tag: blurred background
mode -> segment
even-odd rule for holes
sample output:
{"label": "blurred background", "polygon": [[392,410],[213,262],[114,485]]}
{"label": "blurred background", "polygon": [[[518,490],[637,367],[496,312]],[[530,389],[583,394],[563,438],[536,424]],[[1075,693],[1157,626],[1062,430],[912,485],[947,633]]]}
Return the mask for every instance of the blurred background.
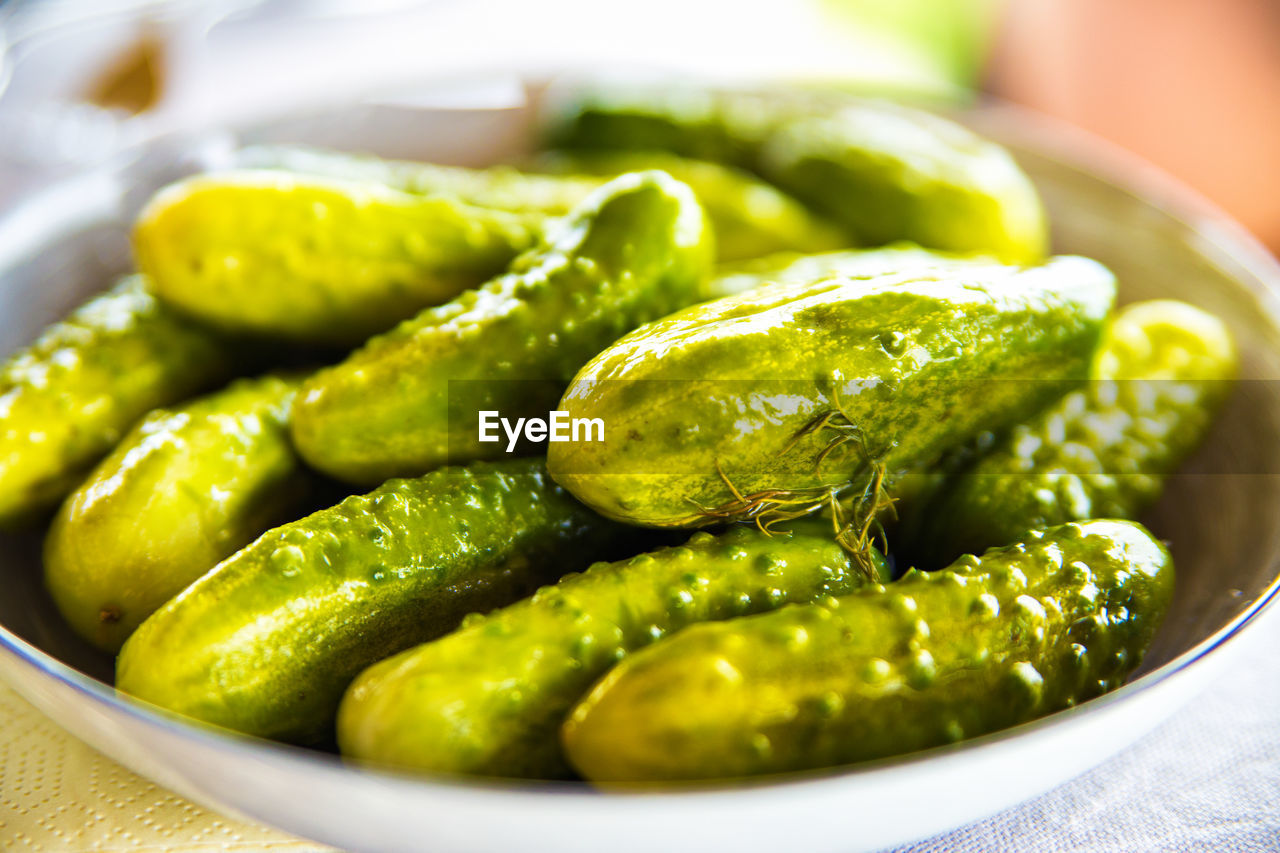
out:
{"label": "blurred background", "polygon": [[643,3],[542,0],[249,0],[143,2],[139,0],[10,0],[0,3],[0,205],[63,173],[117,158],[156,135],[189,134],[356,101],[408,114],[426,107],[489,111],[519,104],[523,94],[517,72],[543,78],[562,74],[665,75],[716,81],[833,84],[956,107],[995,97],[1026,105],[1101,136],[1173,173],[1238,218],[1275,251],[1280,250],[1280,3],[1275,0],[772,0],[647,0]]}

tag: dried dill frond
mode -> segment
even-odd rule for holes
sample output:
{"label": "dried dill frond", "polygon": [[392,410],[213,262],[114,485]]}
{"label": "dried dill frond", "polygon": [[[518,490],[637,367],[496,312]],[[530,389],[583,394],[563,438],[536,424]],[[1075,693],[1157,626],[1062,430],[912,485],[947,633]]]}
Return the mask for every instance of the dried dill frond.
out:
{"label": "dried dill frond", "polygon": [[[878,576],[871,550],[877,537],[887,551],[887,540],[880,519],[885,511],[893,512],[894,502],[886,492],[886,466],[868,448],[864,433],[845,413],[836,397],[833,408],[816,416],[795,433],[779,455],[792,452],[803,438],[827,430],[836,433],[814,456],[815,475],[832,452],[848,444],[856,442],[862,459],[846,481],[830,485],[801,489],[768,489],[744,494],[731,480],[717,459],[717,473],[732,495],[732,499],[716,507],[697,507],[704,516],[724,521],[753,522],[764,533],[772,536],[777,525],[813,514],[825,507],[830,507],[835,541],[851,556],[857,569],[871,580]],[[846,503],[843,497],[856,493],[856,497]]]}
{"label": "dried dill frond", "polygon": [[847,413],[840,400],[838,391],[832,390],[832,408],[819,413],[793,434],[785,447],[780,451],[779,456],[789,454],[806,437],[824,431],[835,433],[814,457],[814,473],[819,474],[822,466],[829,456],[845,445],[856,442],[861,455],[861,464],[851,477],[851,481],[857,481],[861,475],[867,474],[875,460],[883,457],[885,451],[875,452],[868,447],[865,434]]}
{"label": "dried dill frond", "polygon": [[770,489],[744,494],[735,486],[717,460],[716,465],[717,473],[733,496],[731,500],[715,507],[706,507],[695,504],[703,515],[722,521],[752,521],[765,534],[773,535],[775,525],[810,515],[828,504],[834,505],[836,493],[848,486],[825,486],[794,490],[790,489]]}
{"label": "dried dill frond", "polygon": [[875,462],[862,490],[847,509],[838,500],[832,502],[832,517],[836,542],[851,556],[859,570],[870,579],[876,579],[876,568],[870,552],[877,539],[883,551],[888,552],[887,538],[881,519],[886,512],[896,515],[894,499],[888,495],[886,487],[886,469],[882,463]]}

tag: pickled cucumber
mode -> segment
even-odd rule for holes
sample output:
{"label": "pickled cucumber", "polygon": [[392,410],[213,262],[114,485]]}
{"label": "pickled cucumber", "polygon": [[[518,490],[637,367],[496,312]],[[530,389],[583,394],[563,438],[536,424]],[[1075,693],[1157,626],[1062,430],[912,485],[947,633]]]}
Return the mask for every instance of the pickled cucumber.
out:
{"label": "pickled cucumber", "polygon": [[356,680],[344,698],[339,717],[339,742],[344,754],[364,760],[437,771],[525,777],[557,777],[567,775],[556,732],[567,711],[596,678],[625,655],[693,623],[775,608],[784,603],[849,592],[865,582],[823,523],[809,520],[788,536],[771,537],[753,529],[738,528],[718,536],[698,532],[685,544],[615,563],[602,563],[538,591],[533,597],[464,624],[459,631],[373,666]]}
{"label": "pickled cucumber", "polygon": [[255,146],[241,151],[235,161],[244,168],[268,168],[320,176],[378,182],[409,193],[449,196],[471,205],[515,212],[535,212],[551,215],[563,215],[610,178],[632,171],[663,170],[692,188],[712,221],[720,261],[734,261],[782,251],[817,252],[846,246],[849,240],[841,231],[777,189],[740,170],[705,161],[689,160],[662,151],[640,152],[544,153],[533,162],[534,173],[521,172],[509,166],[472,169],[413,162],[384,160],[323,150],[278,146]]}
{"label": "pickled cucumber", "polygon": [[524,173],[509,166],[496,166],[480,169],[447,166],[409,161],[388,160],[321,149],[292,146],[251,146],[236,153],[235,164],[242,169],[270,169],[309,175],[383,184],[394,189],[411,194],[448,196],[468,205],[518,213],[535,213],[551,216],[566,214],[602,183],[602,179],[586,176],[556,176]]}
{"label": "pickled cucumber", "polygon": [[1078,703],[1118,686],[1139,663],[1167,609],[1172,591],[1174,565],[1166,549],[1137,523],[1098,519],[1029,533],[1023,541],[975,557],[967,555],[949,569],[933,573],[910,572],[892,585],[868,587],[843,597],[743,619],[693,626],[626,659],[601,680],[571,713],[561,732],[568,759],[586,778],[607,783],[724,778],[838,765],[920,750],[1011,726]]}
{"label": "pickled cucumber", "polygon": [[940,274],[951,269],[979,269],[992,263],[991,258],[939,252],[922,248],[910,243],[901,242],[884,247],[812,253],[783,251],[761,257],[720,265],[706,287],[707,299],[716,299],[738,294],[769,284],[805,284],[839,276],[862,277],[911,271],[936,271]]}
{"label": "pickled cucumber", "polygon": [[885,496],[891,499],[894,477],[927,464],[976,433],[1018,422],[1084,381],[1114,296],[1114,278],[1101,266],[1084,258],[1060,257],[1039,268],[1021,268],[991,263],[942,271],[923,270],[775,285],[696,306],[642,328],[606,349],[580,371],[558,406],[573,418],[599,418],[605,425],[604,441],[550,444],[547,465],[557,481],[606,517],[653,526],[695,526],[792,510],[806,498],[823,504],[831,489],[866,481],[876,467],[888,475]]}
{"label": "pickled cucumber", "polygon": [[46,584],[65,619],[83,638],[113,653],[147,616],[209,569],[299,507],[308,483],[288,438],[288,413],[298,381],[272,376],[236,383],[226,389],[175,409],[157,409],[146,416],[63,504],[45,541],[44,562]]}
{"label": "pickled cucumber", "polygon": [[232,345],[222,337],[186,320],[158,302],[141,276],[123,278],[113,289],[86,302],[66,319],[46,329],[34,343],[10,357],[0,369],[0,524],[19,525],[57,504],[119,440],[123,433],[147,410],[181,400],[226,378],[236,367]]}
{"label": "pickled cucumber", "polygon": [[877,101],[673,89],[660,91],[588,92],[561,110],[551,136],[552,144],[577,149],[665,149],[686,156],[728,163],[754,172],[845,228],[860,245],[871,246],[907,239],[930,248],[962,252],[983,252],[1009,262],[1039,262],[1047,250],[1047,220],[1034,186],[1005,149],[954,123],[915,109]]}
{"label": "pickled cucumber", "polygon": [[467,205],[449,196],[412,194],[378,183],[266,170],[246,170],[194,176],[162,189],[148,204],[134,226],[133,243],[139,268],[153,277],[157,294],[170,305],[224,330],[324,344],[354,345],[429,306],[445,302],[503,270],[518,253],[534,245],[547,218],[541,213],[516,213]]}
{"label": "pickled cucumber", "polygon": [[1033,419],[1014,428],[976,462],[952,476],[920,514],[909,535],[923,565],[939,565],[966,551],[972,553],[1015,538],[1027,529],[1095,517],[1134,518],[1159,497],[1165,480],[1200,443],[1232,386],[1237,366],[1231,335],[1220,320],[1192,306],[1167,299],[1129,305],[1117,314],[1100,348],[1094,380]]}
{"label": "pickled cucumber", "polygon": [[428,310],[368,344],[342,364],[317,374],[305,385],[295,405],[292,435],[308,463],[341,479],[361,483],[421,473],[439,465],[506,454],[507,441],[481,442],[478,413],[489,410],[509,419],[548,414],[579,366],[631,328],[697,301],[711,264],[712,240],[700,208],[689,188],[658,171],[625,175],[602,187],[566,218],[547,246],[520,259],[521,266],[448,304]]}
{"label": "pickled cucumber", "polygon": [[164,708],[244,733],[304,743],[330,741],[339,701],[350,680],[371,663],[454,629],[465,614],[507,604],[565,572],[584,566],[625,534],[581,506],[550,481],[537,459],[440,469],[416,480],[394,480],[373,491],[267,532],[214,568],[149,617],[126,642],[118,659],[116,688]]}
{"label": "pickled cucumber", "polygon": [[850,244],[850,240],[843,232],[776,188],[743,171],[711,162],[682,158],[663,151],[631,152],[604,151],[548,154],[536,161],[537,167],[560,172],[618,175],[627,172],[654,169],[664,171],[690,186],[707,212],[715,233],[718,261],[731,262],[787,251],[810,253],[836,249]]}
{"label": "pickled cucumber", "polygon": [[849,230],[864,245],[873,246],[903,239],[940,250],[989,253],[1006,262],[1033,263],[1043,260],[1049,244],[1046,216],[1034,186],[1006,150],[957,124],[917,110],[885,103],[867,103],[787,124],[769,138],[760,154],[760,170],[768,179]]}

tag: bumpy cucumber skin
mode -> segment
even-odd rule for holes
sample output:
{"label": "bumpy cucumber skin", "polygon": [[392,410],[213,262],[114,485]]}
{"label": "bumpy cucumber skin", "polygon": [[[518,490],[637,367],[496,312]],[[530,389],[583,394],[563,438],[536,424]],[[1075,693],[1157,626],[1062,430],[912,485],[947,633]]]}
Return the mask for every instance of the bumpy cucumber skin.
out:
{"label": "bumpy cucumber skin", "polygon": [[[1114,295],[1114,278],[1102,266],[1083,258],[1063,257],[1030,269],[993,264],[944,274],[925,271],[767,287],[690,308],[640,329],[605,350],[580,371],[558,406],[574,418],[601,418],[606,425],[604,441],[550,444],[547,464],[555,479],[603,515],[632,523],[656,526],[701,526],[716,520],[710,509],[733,512],[735,493],[747,497],[776,490],[810,490],[848,483],[870,455],[892,476],[922,467],[980,430],[993,430],[1023,420],[1085,379]],[[825,414],[842,410],[861,438],[839,446],[818,464],[819,455],[836,437],[829,429],[801,432]]]}
{"label": "bumpy cucumber skin", "polygon": [[0,524],[18,525],[29,521],[61,500],[139,417],[154,407],[171,404],[218,382],[232,372],[231,346],[221,337],[194,324],[158,303],[141,276],[131,276],[74,311],[67,319],[50,327],[30,346],[10,357],[0,369]]}
{"label": "bumpy cucumber skin", "polygon": [[535,169],[553,174],[525,173],[508,166],[475,169],[379,159],[306,148],[266,146],[244,149],[235,160],[243,168],[264,168],[343,179],[378,182],[408,193],[450,196],[470,205],[508,211],[563,215],[611,177],[634,171],[661,170],[690,185],[706,210],[715,230],[719,261],[733,261],[782,251],[817,252],[840,248],[850,242],[843,232],[776,188],[743,171],[715,163],[680,158],[668,152],[585,152],[541,155],[533,164]]}
{"label": "bumpy cucumber skin", "polygon": [[1047,249],[1047,220],[1036,190],[1007,151],[952,122],[918,110],[878,101],[780,98],[763,95],[666,91],[660,93],[588,94],[562,114],[552,142],[570,148],[666,149],[685,156],[721,161],[751,170],[844,227],[860,245],[870,246],[906,239],[939,250],[990,253],[1007,262],[1032,263],[1043,259]]}
{"label": "bumpy cucumber skin", "polygon": [[410,194],[378,183],[260,170],[195,176],[164,188],[147,204],[134,227],[133,242],[139,268],[153,277],[157,294],[172,306],[224,330],[324,344],[349,345],[386,330],[425,307],[442,303],[498,273],[519,253],[535,243],[545,216],[472,207],[450,197]]}
{"label": "bumpy cucumber skin", "polygon": [[911,752],[1005,728],[1081,702],[1118,686],[1141,660],[1170,602],[1174,571],[1168,551],[1139,524],[1098,519],[1031,533],[1020,543],[962,559],[947,570],[929,574],[913,570],[889,587],[871,586],[844,597],[749,618],[696,626],[624,660],[573,710],[562,731],[567,757],[586,778],[603,782],[642,782],[726,778],[830,766]]}
{"label": "bumpy cucumber skin", "polygon": [[691,187],[706,211],[715,232],[718,261],[727,263],[788,251],[805,253],[824,252],[850,245],[850,240],[843,232],[776,188],[741,170],[713,162],[683,158],[664,151],[595,151],[546,154],[535,164],[550,171],[613,175],[652,169],[664,171]]}
{"label": "bumpy cucumber skin", "polygon": [[784,603],[846,593],[862,585],[863,578],[834,540],[828,525],[812,521],[793,534],[770,537],[755,529],[737,528],[717,537],[698,532],[685,544],[615,563],[600,563],[542,589],[531,598],[467,623],[457,632],[377,664],[361,675],[346,693],[338,720],[339,743],[344,755],[362,760],[441,772],[555,779],[569,774],[556,735],[566,713],[600,675],[626,655],[688,625],[776,608]]}
{"label": "bumpy cucumber skin", "polygon": [[[761,93],[719,93],[699,88],[671,88],[660,92],[646,89],[605,89],[587,88],[556,105],[549,126],[549,141],[552,146],[572,150],[668,150],[687,157],[728,164],[756,172],[762,147],[780,125],[808,116],[820,106],[791,94],[785,97]],[[823,104],[828,109],[834,105],[828,101]]]}
{"label": "bumpy cucumber skin", "polygon": [[927,113],[888,103],[867,103],[824,116],[794,121],[769,138],[761,152],[760,171],[769,179],[849,230],[861,245],[879,245],[903,238],[934,249],[961,252],[984,252],[1010,263],[1036,263],[1044,258],[1048,245],[1047,218],[1035,187],[1005,149],[952,122]]}
{"label": "bumpy cucumber skin", "polygon": [[892,245],[870,249],[850,249],[817,253],[779,252],[767,256],[720,265],[706,287],[708,299],[717,299],[742,293],[770,284],[804,284],[840,276],[863,277],[915,271],[943,274],[950,270],[976,270],[991,264],[991,258],[976,256],[965,256],[926,249],[910,243],[900,242]]}
{"label": "bumpy cucumber skin", "polygon": [[430,309],[366,345],[340,365],[317,373],[305,386],[295,404],[292,435],[308,463],[341,479],[361,483],[420,473],[441,465],[506,454],[506,440],[483,444],[478,438],[478,411],[496,411],[506,418],[546,415],[580,366],[603,348],[638,325],[697,301],[710,268],[713,242],[701,209],[689,188],[658,171],[625,175],[602,187],[562,222],[548,246],[522,257],[513,270],[441,307]]}
{"label": "bumpy cucumber skin", "polygon": [[154,410],[143,419],[62,505],[46,538],[44,553],[45,584],[68,623],[85,639],[113,653],[147,616],[208,570],[299,507],[308,482],[288,437],[288,414],[298,381],[273,376],[236,382],[228,388],[178,408]]}
{"label": "bumpy cucumber skin", "polygon": [[269,169],[341,179],[380,183],[407,193],[449,196],[469,205],[519,213],[538,213],[551,216],[566,214],[602,183],[600,179],[583,176],[552,176],[523,173],[507,165],[476,169],[405,161],[387,160],[320,149],[289,146],[254,146],[239,151],[234,161],[239,168]]}
{"label": "bumpy cucumber skin", "polygon": [[921,565],[940,565],[962,553],[980,553],[983,549],[1014,539],[1028,529],[1097,517],[1134,518],[1159,498],[1165,480],[1202,441],[1218,409],[1231,390],[1238,364],[1230,333],[1218,319],[1182,302],[1160,300],[1129,305],[1117,314],[1099,351],[1094,380],[1027,422],[1016,426],[980,459],[951,477],[920,512],[909,538],[918,543]]}
{"label": "bumpy cucumber skin", "polygon": [[567,570],[579,568],[619,531],[582,507],[549,480],[537,459],[441,469],[416,480],[399,480],[268,532],[211,570],[146,620],[125,644],[117,661],[117,688],[161,707],[244,733],[302,743],[329,741],[340,698],[351,679],[372,663],[453,629],[465,614],[507,604]]}

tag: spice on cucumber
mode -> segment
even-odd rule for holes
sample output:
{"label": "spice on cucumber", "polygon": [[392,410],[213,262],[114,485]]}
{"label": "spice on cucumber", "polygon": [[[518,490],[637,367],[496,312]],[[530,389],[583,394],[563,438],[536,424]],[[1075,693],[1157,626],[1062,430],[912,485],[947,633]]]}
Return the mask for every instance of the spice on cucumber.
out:
{"label": "spice on cucumber", "polygon": [[581,369],[558,406],[574,418],[601,418],[608,426],[604,442],[551,444],[548,453],[549,472],[576,496],[609,518],[650,526],[703,526],[717,521],[758,517],[763,512],[792,512],[798,500],[824,504],[831,489],[862,488],[876,469],[887,471],[890,499],[899,476],[927,466],[978,431],[999,429],[1025,418],[1085,380],[1115,295],[1114,277],[1101,265],[1080,257],[1059,257],[1038,268],[990,263],[936,270],[908,265],[905,271],[774,284],[689,308],[639,329],[604,350]]}

